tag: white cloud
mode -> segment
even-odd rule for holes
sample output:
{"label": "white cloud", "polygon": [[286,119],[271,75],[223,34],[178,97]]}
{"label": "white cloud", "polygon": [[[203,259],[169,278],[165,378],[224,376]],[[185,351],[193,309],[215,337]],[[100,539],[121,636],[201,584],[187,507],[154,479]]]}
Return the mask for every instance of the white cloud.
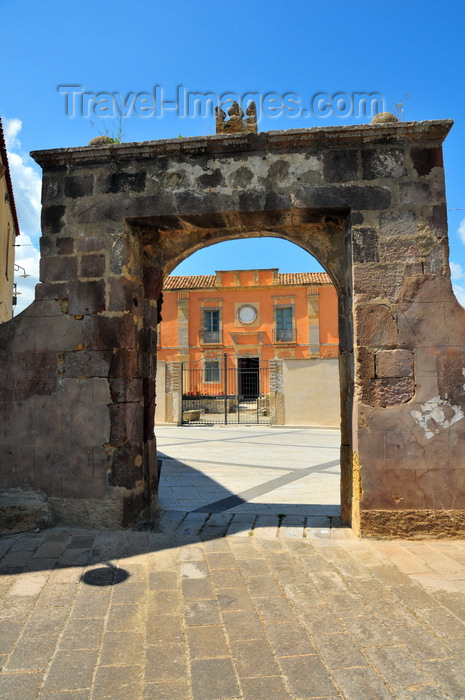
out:
{"label": "white cloud", "polygon": [[[460,264],[450,261],[450,267],[452,283],[453,290],[458,301],[461,305],[465,307],[465,287],[462,286],[463,282],[465,279],[465,272]],[[465,219],[463,223],[465,224]],[[459,284],[459,280],[461,283]]]}
{"label": "white cloud", "polygon": [[452,280],[457,280],[465,278],[465,274],[460,264],[451,261],[450,264],[451,276]]}
{"label": "white cloud", "polygon": [[[14,308],[15,316],[24,310],[35,299],[35,286],[39,281],[39,265],[40,255],[38,249],[33,245],[30,237],[25,234],[21,234],[15,241],[16,244],[15,263],[22,268],[15,272],[15,280],[19,294],[17,298],[17,304]],[[23,274],[28,274],[27,278],[22,277]]]}
{"label": "white cloud", "polygon": [[465,219],[463,219],[461,223],[460,223],[457,231],[460,238],[463,243],[465,244]]}
{"label": "white cloud", "polygon": [[22,127],[22,122],[18,119],[5,119],[4,124],[4,130],[13,189],[20,230],[37,240],[40,235],[41,187],[41,177],[35,168],[35,165],[29,155],[25,154],[21,151],[21,144],[18,136]]}
{"label": "white cloud", "polygon": [[20,119],[15,118],[13,119],[8,119],[4,120],[3,125],[4,134],[6,145],[7,151],[12,150],[20,147],[20,141],[16,138],[22,127],[22,123]]}
{"label": "white cloud", "polygon": [[453,290],[458,301],[464,308],[465,306],[465,287],[455,284],[453,284]]}
{"label": "white cloud", "polygon": [[24,158],[18,154],[9,151],[8,156],[13,186],[14,195],[20,230],[37,238],[40,234],[41,188],[41,180],[39,175],[30,166],[26,165]]}

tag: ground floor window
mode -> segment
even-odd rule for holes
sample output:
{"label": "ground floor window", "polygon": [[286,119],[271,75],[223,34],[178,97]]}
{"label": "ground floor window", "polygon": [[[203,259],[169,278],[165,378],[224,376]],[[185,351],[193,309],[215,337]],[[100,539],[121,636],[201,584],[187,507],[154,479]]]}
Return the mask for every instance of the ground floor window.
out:
{"label": "ground floor window", "polygon": [[220,382],[220,365],[219,360],[204,360],[204,382]]}

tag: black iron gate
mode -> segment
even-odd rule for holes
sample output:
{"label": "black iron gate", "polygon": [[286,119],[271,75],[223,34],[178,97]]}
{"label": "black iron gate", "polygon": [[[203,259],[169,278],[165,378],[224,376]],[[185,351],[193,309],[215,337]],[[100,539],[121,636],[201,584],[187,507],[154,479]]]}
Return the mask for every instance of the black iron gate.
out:
{"label": "black iron gate", "polygon": [[207,358],[201,363],[182,363],[181,377],[182,381],[182,424],[192,423],[201,424],[267,424],[270,420],[269,382],[269,370],[268,363],[260,363],[260,359],[255,357],[245,357],[237,358],[237,365],[231,364],[236,360],[224,354],[221,358]]}

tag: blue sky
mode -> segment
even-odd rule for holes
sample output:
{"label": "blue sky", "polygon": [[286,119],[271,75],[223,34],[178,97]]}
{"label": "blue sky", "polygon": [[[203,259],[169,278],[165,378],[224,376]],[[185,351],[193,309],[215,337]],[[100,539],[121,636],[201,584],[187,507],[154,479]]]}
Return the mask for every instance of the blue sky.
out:
{"label": "blue sky", "polygon": [[[450,0],[446,3],[392,0],[388,3],[368,1],[266,0],[226,2],[159,0],[108,1],[0,0],[0,20],[5,30],[2,36],[3,69],[0,96],[0,113],[4,121],[22,235],[17,250],[17,261],[31,276],[17,281],[22,294],[18,310],[31,301],[38,268],[40,170],[27,154],[32,150],[84,145],[100,131],[115,131],[115,121],[92,114],[84,117],[76,105],[73,116],[66,113],[66,86],[95,94],[116,93],[122,97],[163,90],[163,100],[173,100],[180,85],[190,92],[298,94],[304,107],[310,107],[316,94],[378,93],[384,97],[388,111],[398,111],[403,121],[452,118],[456,122],[444,145],[452,273],[457,296],[465,305],[465,180],[463,173],[465,137],[465,95],[462,87],[465,70],[465,45],[463,39],[465,8],[464,0]],[[274,266],[284,271],[316,270],[318,266],[308,254],[286,242],[254,239],[213,246],[187,259],[179,270],[180,274],[212,273],[215,269]],[[183,117],[171,110],[158,117],[146,110],[123,119],[125,142],[214,134],[214,117]],[[310,109],[308,116],[264,115],[258,126],[262,130],[368,123],[369,117],[355,117],[334,113],[322,117]]]}

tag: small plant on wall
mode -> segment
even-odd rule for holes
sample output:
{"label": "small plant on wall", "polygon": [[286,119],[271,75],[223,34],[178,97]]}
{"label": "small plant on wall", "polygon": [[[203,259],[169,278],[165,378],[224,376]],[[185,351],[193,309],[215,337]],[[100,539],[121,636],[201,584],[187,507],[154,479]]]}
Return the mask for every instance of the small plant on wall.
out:
{"label": "small plant on wall", "polygon": [[102,122],[103,128],[98,128],[95,122],[91,121],[90,124],[93,129],[99,134],[90,140],[89,145],[114,144],[123,143],[125,136],[123,118],[120,112],[115,119],[115,121],[111,127],[103,119]]}

